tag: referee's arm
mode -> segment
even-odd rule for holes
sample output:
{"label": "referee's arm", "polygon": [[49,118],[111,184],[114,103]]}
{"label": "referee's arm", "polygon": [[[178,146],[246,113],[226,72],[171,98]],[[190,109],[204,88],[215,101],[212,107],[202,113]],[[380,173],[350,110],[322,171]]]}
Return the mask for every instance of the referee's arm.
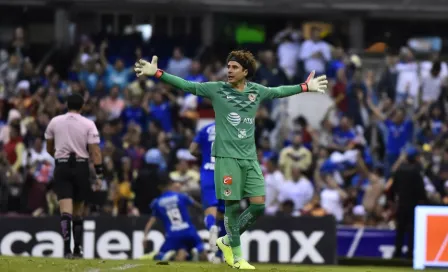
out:
{"label": "referee's arm", "polygon": [[55,151],[54,132],[54,125],[53,118],[48,125],[46,131],[45,130],[46,148],[47,152],[53,157],[54,157]]}
{"label": "referee's arm", "polygon": [[89,128],[88,135],[88,139],[87,141],[88,145],[88,149],[90,157],[94,164],[97,177],[97,179],[101,179],[103,178],[103,174],[102,157],[101,150],[99,146],[100,140],[100,136],[98,131],[94,123],[92,121],[90,130]]}

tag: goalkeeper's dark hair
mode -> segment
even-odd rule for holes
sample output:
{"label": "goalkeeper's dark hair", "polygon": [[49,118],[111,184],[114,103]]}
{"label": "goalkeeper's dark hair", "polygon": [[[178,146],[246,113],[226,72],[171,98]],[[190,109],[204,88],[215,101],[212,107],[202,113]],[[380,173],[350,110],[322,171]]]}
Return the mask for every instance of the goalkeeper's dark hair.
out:
{"label": "goalkeeper's dark hair", "polygon": [[256,69],[257,66],[256,61],[254,56],[250,51],[242,50],[237,50],[230,52],[227,58],[227,63],[230,61],[235,61],[239,63],[242,67],[248,71],[247,78],[250,79],[254,76]]}

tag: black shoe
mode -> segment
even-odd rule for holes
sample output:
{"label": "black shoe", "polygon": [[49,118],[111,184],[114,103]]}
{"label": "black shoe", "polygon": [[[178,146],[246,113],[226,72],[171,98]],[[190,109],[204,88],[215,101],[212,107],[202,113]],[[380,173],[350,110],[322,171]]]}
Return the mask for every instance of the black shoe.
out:
{"label": "black shoe", "polygon": [[64,255],[65,260],[66,259],[71,259],[69,260],[74,259],[74,257],[72,253],[70,252],[65,254]]}
{"label": "black shoe", "polygon": [[73,254],[74,258],[81,259],[79,258],[83,258],[83,251],[82,246],[78,246],[80,247],[75,247]]}

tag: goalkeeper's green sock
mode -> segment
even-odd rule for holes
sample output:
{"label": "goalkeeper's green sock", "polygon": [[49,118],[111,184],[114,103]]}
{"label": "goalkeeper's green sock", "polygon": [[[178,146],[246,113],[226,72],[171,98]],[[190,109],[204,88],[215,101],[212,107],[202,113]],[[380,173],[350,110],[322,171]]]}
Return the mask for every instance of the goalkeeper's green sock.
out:
{"label": "goalkeeper's green sock", "polygon": [[227,233],[224,239],[224,243],[231,246],[232,250],[234,261],[240,260],[242,255],[241,253],[240,240],[240,230],[239,232],[240,227],[238,222],[239,214],[239,210],[240,206],[239,201],[226,201],[224,221],[225,226]]}
{"label": "goalkeeper's green sock", "polygon": [[[240,215],[238,219],[239,227],[239,233],[240,235],[244,233],[251,225],[255,223],[258,218],[264,213],[265,205],[266,204],[250,204],[250,206]],[[225,236],[223,242],[229,246],[230,242],[228,236],[229,235]]]}
{"label": "goalkeeper's green sock", "polygon": [[265,208],[265,204],[250,204],[248,208],[241,214],[238,220],[239,224],[239,227],[240,235],[244,233],[251,225],[253,225],[260,216],[263,215]]}

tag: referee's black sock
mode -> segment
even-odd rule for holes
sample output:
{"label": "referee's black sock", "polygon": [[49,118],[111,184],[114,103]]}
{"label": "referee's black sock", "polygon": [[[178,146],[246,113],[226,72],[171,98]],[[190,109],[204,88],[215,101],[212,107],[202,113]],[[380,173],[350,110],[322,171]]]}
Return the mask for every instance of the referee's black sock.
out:
{"label": "referee's black sock", "polygon": [[82,242],[83,234],[83,219],[79,217],[76,217],[73,221],[73,227],[74,247],[74,254],[80,254],[80,247]]}
{"label": "referee's black sock", "polygon": [[60,221],[61,225],[61,232],[64,242],[64,254],[67,254],[72,252],[70,247],[71,241],[71,231],[72,215],[68,213],[63,213],[62,212]]}

